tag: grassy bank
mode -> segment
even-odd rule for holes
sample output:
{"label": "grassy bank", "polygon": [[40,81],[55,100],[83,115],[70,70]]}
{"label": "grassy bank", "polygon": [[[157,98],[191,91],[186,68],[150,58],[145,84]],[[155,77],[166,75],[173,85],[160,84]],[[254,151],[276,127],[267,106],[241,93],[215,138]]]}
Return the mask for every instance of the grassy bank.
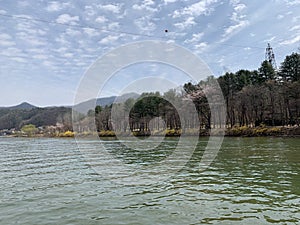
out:
{"label": "grassy bank", "polygon": [[[243,126],[241,127],[237,127],[227,128],[225,131],[225,136],[240,137],[240,136],[245,137],[275,136],[291,136],[300,137],[300,127],[266,127],[268,126],[250,127]],[[201,129],[200,131],[193,129],[188,129],[183,131],[180,129],[167,129],[169,130],[148,132],[142,131],[136,131],[132,132],[133,135],[139,137],[148,136],[153,135],[151,136],[156,136],[177,137],[183,134],[186,136],[195,136],[199,135],[200,136],[221,135],[223,134],[221,130],[216,130],[214,134],[209,131],[211,130],[205,129]],[[99,137],[107,137],[124,136],[128,136],[128,133],[116,133],[113,131],[102,131],[98,133]]]}
{"label": "grassy bank", "polygon": [[235,127],[227,129],[225,133],[226,136],[243,136],[250,137],[269,136],[300,136],[300,127],[265,127],[267,126],[251,127],[243,126],[241,127]]}
{"label": "grassy bank", "polygon": [[[272,136],[289,136],[300,137],[300,127],[269,127],[265,126],[253,127],[241,126],[243,127],[237,127],[227,128],[225,131],[225,136],[240,137],[249,137]],[[183,131],[180,129],[169,129],[167,130],[163,130],[150,132],[140,131],[133,131],[132,134],[137,137],[156,136],[177,137],[182,135],[189,136],[203,136],[218,135],[222,135],[222,131],[218,132],[218,130],[213,134],[207,129],[201,129],[199,133],[196,129],[187,129]],[[49,133],[45,133],[25,134],[20,132],[8,136],[17,137],[47,137],[66,138],[75,137],[74,131],[66,131],[64,132]],[[76,134],[81,137],[86,137],[98,135],[100,137],[104,137],[129,136],[128,132],[121,133],[117,133],[113,131],[108,130],[104,130],[97,133],[93,132],[85,132]]]}

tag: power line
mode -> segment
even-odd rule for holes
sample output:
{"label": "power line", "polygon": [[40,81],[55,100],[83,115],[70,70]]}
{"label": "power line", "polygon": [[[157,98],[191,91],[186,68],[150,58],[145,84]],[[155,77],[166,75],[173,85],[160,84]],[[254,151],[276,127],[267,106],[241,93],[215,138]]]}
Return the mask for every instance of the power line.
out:
{"label": "power line", "polygon": [[123,31],[118,31],[109,29],[105,29],[98,27],[90,26],[75,24],[67,24],[55,21],[51,21],[37,18],[29,18],[18,16],[6,14],[1,14],[0,12],[0,16],[9,18],[14,19],[19,19],[23,20],[40,22],[50,24],[54,24],[68,27],[81,28],[81,29],[88,28],[92,29],[99,30],[106,32],[121,34],[125,34],[135,36],[147,37],[154,38],[154,37],[157,38],[168,39],[165,37],[161,36],[157,36],[144,34],[131,32]]}
{"label": "power line", "polygon": [[[106,29],[98,27],[85,25],[75,24],[67,24],[55,21],[51,21],[43,19],[37,18],[31,18],[13,15],[5,14],[1,14],[0,12],[0,16],[12,19],[17,19],[29,21],[33,21],[45,23],[50,24],[54,24],[67,27],[79,28],[81,29],[88,28],[98,30],[105,32],[107,32],[119,34],[125,34],[133,36],[145,37],[152,38],[157,38],[161,39],[170,40],[170,38],[165,36],[157,36],[132,32],[124,31],[120,31],[108,29]],[[266,48],[253,46],[245,45],[238,45],[222,43],[217,43],[217,45],[230,46],[230,47],[243,48],[261,49],[265,49]],[[164,33],[170,33],[169,30],[164,30]],[[173,40],[177,40],[175,39],[173,38]]]}
{"label": "power line", "polygon": [[266,48],[253,46],[239,45],[228,44],[222,43],[216,43],[219,45],[229,46],[233,47],[242,48],[247,48],[260,49],[264,49]]}

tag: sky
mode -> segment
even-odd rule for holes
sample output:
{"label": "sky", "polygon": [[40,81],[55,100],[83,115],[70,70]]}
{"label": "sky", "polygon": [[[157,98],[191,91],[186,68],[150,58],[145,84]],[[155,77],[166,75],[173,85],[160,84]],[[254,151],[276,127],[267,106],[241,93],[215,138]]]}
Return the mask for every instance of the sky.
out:
{"label": "sky", "polygon": [[[81,80],[93,63],[102,56],[119,47],[130,43],[149,40],[160,41],[171,43],[184,47],[203,60],[208,66],[216,78],[226,72],[234,72],[240,69],[256,70],[265,58],[265,49],[269,42],[275,54],[276,61],[279,66],[286,56],[297,51],[300,46],[300,0],[269,0],[265,1],[221,0],[151,0],[95,1],[91,0],[79,1],[72,0],[64,1],[28,0],[18,1],[0,0],[0,77],[1,83],[0,96],[0,106],[15,105],[25,101],[38,106],[63,105],[72,105],[76,92]],[[133,65],[122,69],[115,73],[98,96],[109,96],[118,94],[128,86],[130,82],[149,76],[166,77],[178,85],[188,81],[189,77],[181,71],[170,66],[153,62]],[[173,86],[162,85],[166,89]]]}

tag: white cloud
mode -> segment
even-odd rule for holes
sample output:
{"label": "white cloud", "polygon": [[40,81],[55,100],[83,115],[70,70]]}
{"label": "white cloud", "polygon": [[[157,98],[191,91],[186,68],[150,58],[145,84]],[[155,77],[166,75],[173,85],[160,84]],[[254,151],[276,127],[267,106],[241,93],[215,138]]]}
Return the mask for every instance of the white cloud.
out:
{"label": "white cloud", "polygon": [[117,30],[120,26],[119,22],[111,22],[113,23],[109,23],[107,26],[107,29],[110,30]]}
{"label": "white cloud", "polygon": [[144,0],[140,5],[136,4],[135,4],[131,7],[136,10],[145,10],[151,12],[157,12],[158,10],[155,6],[155,5],[154,1],[150,0]]}
{"label": "white cloud", "polygon": [[231,15],[230,19],[232,23],[233,24],[229,26],[224,29],[224,32],[222,36],[221,42],[223,42],[227,40],[239,32],[243,29],[250,24],[248,20],[245,19],[246,17],[247,16],[240,13],[246,8],[246,5],[242,4],[241,5],[239,0],[231,0],[230,3],[232,5],[233,9],[232,15]]}
{"label": "white cloud", "polygon": [[108,21],[104,16],[98,16],[95,21],[95,22],[100,23],[104,23]]}
{"label": "white cloud", "polygon": [[66,47],[63,47],[56,49],[53,51],[60,53],[64,53],[68,50],[67,49]]}
{"label": "white cloud", "polygon": [[290,6],[300,5],[298,4],[300,4],[300,0],[285,0],[286,4]]}
{"label": "white cloud", "polygon": [[72,37],[79,36],[81,35],[81,31],[76,29],[71,28],[67,28],[65,33],[70,36]]}
{"label": "white cloud", "polygon": [[32,58],[41,60],[45,60],[48,59],[48,55],[39,54],[37,55],[33,55]]}
{"label": "white cloud", "polygon": [[5,48],[5,52],[4,50],[2,54],[1,52],[1,55],[8,56],[25,56],[25,54],[23,54],[21,50],[17,48],[13,47],[8,47],[6,50]]}
{"label": "white cloud", "polygon": [[19,1],[18,4],[19,7],[26,7],[30,5],[31,4],[27,1]]}
{"label": "white cloud", "polygon": [[104,38],[100,41],[98,42],[101,44],[110,44],[115,41],[119,39],[120,37],[121,36],[112,35],[108,35],[108,36]]}
{"label": "white cloud", "polygon": [[64,55],[63,53],[63,57],[70,58],[72,58],[74,56],[73,53],[65,53]]}
{"label": "white cloud", "polygon": [[199,52],[203,51],[207,46],[208,46],[206,42],[202,42],[200,43],[195,45],[195,49]]}
{"label": "white cloud", "polygon": [[292,21],[293,23],[297,23],[300,19],[300,16],[296,16],[294,17],[293,17]]}
{"label": "white cloud", "polygon": [[234,25],[232,25],[225,29],[225,31],[223,35],[221,36],[225,37],[229,35],[233,35],[240,31],[241,30],[245,27],[249,25],[249,22],[245,20],[246,21],[239,21],[239,23]]}
{"label": "white cloud", "polygon": [[19,17],[27,19],[25,20],[19,20],[16,26],[16,30],[21,31],[23,31],[27,33],[31,33],[35,30],[34,27],[35,25],[33,21],[31,21],[32,17],[27,15],[16,15],[16,17]]}
{"label": "white cloud", "polygon": [[18,24],[17,29],[21,31],[17,32],[15,36],[17,41],[21,41],[23,42],[37,47],[38,46],[39,47],[47,45],[47,42],[44,36],[47,32],[41,29],[36,29],[33,23],[32,23],[28,21]]}
{"label": "white cloud", "polygon": [[[34,78],[39,76],[41,82],[48,84],[47,80],[53,80],[57,83],[56,75],[71,82],[62,86],[71,85],[76,88],[76,80],[84,71],[84,67],[88,66],[100,55],[119,45],[125,44],[129,41],[140,41],[148,38],[142,35],[164,36],[168,43],[181,43],[194,52],[203,55],[214,72],[220,71],[219,67],[223,65],[233,70],[239,67],[256,68],[265,52],[249,48],[245,43],[264,44],[266,40],[277,43],[278,51],[281,55],[288,54],[299,47],[300,39],[300,18],[298,1],[292,0],[272,0],[268,3],[242,0],[181,0],[173,0],[95,1],[47,0],[31,1],[25,0],[15,1],[15,8],[10,1],[1,0],[0,14],[17,15],[28,19],[21,19],[13,18],[5,20],[0,27],[0,55],[3,66],[1,70],[2,74],[11,74],[10,77],[27,75]],[[67,24],[83,25],[82,28],[58,25],[39,22],[33,19],[40,19]],[[238,47],[232,48],[221,44],[219,39],[225,40],[233,39],[228,43]],[[48,94],[52,99],[53,104],[62,100],[53,98],[53,94],[62,95],[55,90]],[[22,81],[17,85],[10,81],[11,88],[16,90],[22,88]],[[30,2],[29,6],[21,8],[19,4],[22,1]],[[31,100],[31,90],[27,89],[25,98]],[[136,33],[137,35],[121,35],[122,31],[130,33]],[[42,9],[35,11],[31,8],[35,5]],[[249,60],[240,61],[245,55],[249,56]],[[218,63],[219,56],[224,56],[224,60]],[[169,29],[166,34],[163,29]],[[265,21],[273,26],[268,26]],[[276,39],[271,38],[276,35]],[[69,76],[75,74],[78,76]]]}
{"label": "white cloud", "polygon": [[21,63],[25,63],[28,61],[24,58],[20,57],[11,57],[9,58],[17,62]]}
{"label": "white cloud", "polygon": [[143,3],[145,5],[155,5],[155,2],[152,0],[144,0]]}
{"label": "white cloud", "polygon": [[98,36],[100,33],[94,29],[92,28],[83,28],[84,32],[85,33],[90,37]]}
{"label": "white cloud", "polygon": [[300,25],[296,25],[292,27],[288,30],[291,31],[300,30]]}
{"label": "white cloud", "polygon": [[80,62],[76,63],[76,66],[80,67],[84,66],[88,66],[89,64],[85,62]]}
{"label": "white cloud", "polygon": [[151,31],[155,30],[156,26],[151,20],[151,17],[147,16],[145,16],[135,20],[134,23],[139,29],[140,30],[149,34],[150,34]]}
{"label": "white cloud", "polygon": [[68,24],[74,25],[78,24],[77,22],[79,21],[79,17],[77,16],[72,16],[68,14],[63,14],[59,16],[56,20],[57,23]]}
{"label": "white cloud", "polygon": [[17,17],[29,19],[32,19],[32,16],[25,14],[16,14],[18,15],[14,15]]}
{"label": "white cloud", "polygon": [[208,15],[213,9],[212,4],[217,2],[217,0],[204,0],[206,1],[201,1],[193,4],[181,10],[176,10],[173,15],[173,18],[177,18],[182,16],[185,15],[193,16]]}
{"label": "white cloud", "polygon": [[199,32],[201,33],[193,34],[191,39],[188,39],[183,42],[185,43],[198,43],[200,41],[204,34],[203,32]]}
{"label": "white cloud", "polygon": [[8,34],[4,33],[0,33],[0,46],[4,46],[7,47],[16,45],[17,44],[13,41],[12,40],[11,36]]}
{"label": "white cloud", "polygon": [[26,38],[41,38],[41,37],[46,35],[48,31],[45,29],[36,28],[35,24],[32,23],[27,21],[28,22],[20,23],[17,26],[17,30],[21,31],[17,33],[17,36],[22,39],[26,40]]}
{"label": "white cloud", "polygon": [[53,2],[50,2],[46,8],[47,11],[51,12],[60,11],[65,8],[69,7],[72,5],[68,2],[64,3],[56,1],[51,1]]}
{"label": "white cloud", "polygon": [[28,32],[34,35],[36,35],[45,36],[47,33],[47,31],[42,29],[31,29],[33,30],[29,30]]}
{"label": "white cloud", "polygon": [[292,38],[288,40],[286,40],[280,43],[282,45],[289,45],[294,44],[300,41],[300,34],[297,35]]}
{"label": "white cloud", "polygon": [[6,46],[4,47],[12,46],[16,45],[16,43],[12,41],[8,40],[0,40],[0,46]]}
{"label": "white cloud", "polygon": [[99,10],[100,9],[114,13],[120,13],[122,6],[119,4],[109,4],[105,5],[98,5]]}
{"label": "white cloud", "polygon": [[240,3],[240,0],[230,0],[230,4],[232,5],[236,5]]}
{"label": "white cloud", "polygon": [[239,22],[238,23],[246,17],[245,15],[242,15],[236,12],[233,12],[231,18],[230,17],[231,21],[235,22]]}
{"label": "white cloud", "polygon": [[93,6],[85,6],[85,14],[89,17],[91,17],[97,14],[97,13]]}
{"label": "white cloud", "polygon": [[284,17],[284,15],[279,14],[279,16],[278,14],[276,18],[279,20],[283,19]]}
{"label": "white cloud", "polygon": [[165,4],[168,5],[166,4],[177,2],[179,0],[164,0],[164,4]]}
{"label": "white cloud", "polygon": [[196,24],[195,20],[194,22],[194,17],[187,17],[189,18],[185,19],[185,21],[179,23],[175,23],[174,26],[182,30],[183,30],[191,26]]}
{"label": "white cloud", "polygon": [[47,59],[43,61],[42,64],[42,65],[50,68],[54,70],[58,68],[57,66],[53,60],[47,60]]}
{"label": "white cloud", "polygon": [[27,39],[25,41],[30,44],[34,46],[46,46],[47,44],[47,42],[43,40],[39,39],[32,37],[34,38],[28,38],[27,36]]}
{"label": "white cloud", "polygon": [[63,46],[69,46],[72,44],[66,39],[65,35],[59,35],[56,39],[55,37],[55,41],[59,44]]}
{"label": "white cloud", "polygon": [[276,38],[276,36],[272,36],[269,38],[264,40],[264,42],[273,42]]}
{"label": "white cloud", "polygon": [[246,7],[246,5],[244,4],[237,4],[234,6],[234,10],[237,12],[240,12],[244,10]]}
{"label": "white cloud", "polygon": [[11,38],[12,37],[8,34],[4,33],[0,33],[0,40],[10,40]]}

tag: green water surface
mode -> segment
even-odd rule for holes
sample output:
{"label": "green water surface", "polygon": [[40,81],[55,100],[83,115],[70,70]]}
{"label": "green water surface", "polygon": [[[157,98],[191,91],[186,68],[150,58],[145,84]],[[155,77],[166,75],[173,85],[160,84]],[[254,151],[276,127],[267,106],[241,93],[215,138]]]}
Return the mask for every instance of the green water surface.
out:
{"label": "green water surface", "polygon": [[[206,138],[200,138],[199,143],[190,160],[179,170],[167,179],[149,184],[123,184],[114,181],[113,177],[107,177],[106,169],[114,175],[114,168],[105,157],[97,156],[103,172],[94,169],[78,148],[74,139],[58,139],[0,138],[0,224],[115,224],[241,224],[300,224],[300,138],[225,138],[222,147],[212,164],[205,171],[199,171],[199,163],[207,142]],[[166,140],[155,149],[134,150],[121,145],[119,140],[105,140],[105,147],[108,154],[133,168],[143,174],[143,166],[158,162],[169,156],[177,143],[177,139],[170,138]],[[80,144],[87,149],[97,148],[98,144],[91,140],[85,140]],[[164,172],[152,166],[151,171],[157,174]]]}

